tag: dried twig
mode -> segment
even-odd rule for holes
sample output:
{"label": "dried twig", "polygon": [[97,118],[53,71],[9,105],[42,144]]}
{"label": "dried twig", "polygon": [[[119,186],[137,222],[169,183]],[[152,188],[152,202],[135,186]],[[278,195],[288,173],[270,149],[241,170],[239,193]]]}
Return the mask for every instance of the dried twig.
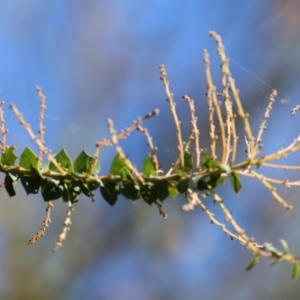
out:
{"label": "dried twig", "polygon": [[47,228],[51,222],[50,213],[51,215],[51,208],[54,206],[50,200],[47,204],[46,213],[46,215],[43,221],[43,225],[42,226],[35,236],[34,236],[28,241],[28,245],[33,244],[43,236],[45,235],[45,232]]}

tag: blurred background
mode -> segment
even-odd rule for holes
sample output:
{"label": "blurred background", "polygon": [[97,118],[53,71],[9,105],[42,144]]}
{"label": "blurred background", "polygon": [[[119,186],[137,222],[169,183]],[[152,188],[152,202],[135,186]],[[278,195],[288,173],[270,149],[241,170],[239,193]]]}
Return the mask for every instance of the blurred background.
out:
{"label": "blurred background", "polygon": [[[38,129],[39,102],[34,86],[40,86],[47,97],[46,128],[46,145],[55,153],[65,147],[73,159],[84,149],[93,154],[95,142],[109,136],[105,118],[112,118],[118,130],[125,128],[135,119],[156,108],[160,108],[160,115],[144,124],[152,135],[159,150],[159,159],[165,171],[177,156],[174,128],[161,83],[158,66],[165,64],[186,138],[190,129],[188,108],[181,96],[186,94],[195,99],[203,147],[208,145],[207,137],[205,83],[202,49],[206,48],[210,52],[215,83],[219,85],[220,73],[215,41],[208,36],[208,30],[215,30],[222,36],[233,74],[246,110],[251,116],[254,129],[258,127],[273,88],[279,91],[264,138],[264,153],[270,153],[289,144],[299,133],[299,116],[291,117],[290,111],[300,100],[299,76],[300,72],[300,2],[296,0],[248,1],[142,1],[76,1],[36,1],[9,0],[0,2],[0,81],[1,97],[5,102],[6,125],[9,130],[8,145],[16,145],[19,156],[26,145],[37,148],[8,108],[9,103],[14,103],[34,129]],[[16,197],[11,198],[1,189],[0,216],[1,247],[0,266],[0,299],[7,299],[167,299],[296,299],[300,292],[299,280],[291,281],[291,267],[288,263],[269,268],[269,262],[263,260],[250,272],[244,271],[251,259],[250,253],[211,224],[200,209],[187,213],[181,212],[182,198],[169,199],[164,202],[164,208],[170,217],[164,221],[155,207],[150,207],[141,199],[134,204],[121,197],[114,207],[110,207],[97,192],[95,203],[82,196],[72,216],[72,227],[64,246],[56,253],[50,252],[61,230],[67,207],[61,200],[55,201],[52,213],[52,222],[44,237],[32,246],[27,246],[27,242],[41,226],[46,205],[38,194],[27,196],[19,184]],[[227,185],[218,190],[239,223],[260,242],[268,241],[279,247],[278,238],[283,237],[289,243],[292,253],[300,255],[300,233],[298,229],[300,214],[299,193],[297,189],[278,189],[288,202],[294,205],[294,211],[286,212],[257,181],[244,179],[242,192],[236,196]],[[134,133],[120,145],[136,165],[140,166],[148,150],[142,134]],[[115,153],[113,149],[103,149],[100,156],[101,174],[108,173],[111,160]],[[296,180],[299,176],[272,170],[272,175],[284,178],[289,175]],[[225,220],[209,198],[207,204],[223,222]],[[298,153],[283,162],[298,165]],[[243,160],[245,154],[242,148],[238,159]]]}

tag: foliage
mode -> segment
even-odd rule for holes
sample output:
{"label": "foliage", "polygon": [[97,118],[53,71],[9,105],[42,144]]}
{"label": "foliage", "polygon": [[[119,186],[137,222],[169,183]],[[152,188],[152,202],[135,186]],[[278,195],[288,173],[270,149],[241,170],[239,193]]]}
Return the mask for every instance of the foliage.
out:
{"label": "foliage", "polygon": [[[261,245],[257,244],[235,220],[225,202],[216,191],[217,186],[228,181],[236,194],[242,189],[241,175],[258,179],[270,192],[276,201],[286,210],[292,209],[291,205],[277,193],[274,186],[280,184],[286,186],[299,185],[299,182],[291,182],[267,177],[257,171],[261,165],[281,169],[300,169],[294,166],[285,166],[271,162],[287,156],[300,149],[300,135],[286,147],[268,155],[261,156],[262,138],[277,91],[272,92],[256,137],[253,134],[248,114],[244,110],[235,82],[230,72],[221,38],[214,32],[208,33],[216,40],[221,64],[221,77],[222,91],[218,92],[212,80],[209,53],[203,50],[207,88],[208,119],[210,144],[208,151],[200,147],[200,130],[197,125],[197,119],[193,100],[187,95],[183,96],[190,109],[190,120],[192,127],[188,140],[183,140],[180,123],[164,66],[160,66],[161,79],[175,124],[178,144],[178,157],[166,173],[161,169],[157,156],[157,150],[147,129],[142,126],[143,122],[159,114],[158,108],[136,120],[126,129],[117,134],[112,119],[107,120],[109,131],[111,136],[110,140],[97,141],[94,154],[82,151],[73,162],[64,148],[54,156],[44,143],[45,128],[43,124],[46,107],[46,99],[39,87],[37,90],[41,105],[38,135],[34,133],[14,104],[9,106],[31,138],[35,141],[38,147],[38,155],[27,146],[21,154],[18,162],[14,147],[6,147],[6,134],[3,109],[3,101],[0,106],[1,131],[2,135],[0,157],[0,172],[6,173],[3,185],[11,198],[16,194],[14,186],[19,179],[28,195],[40,193],[47,203],[45,219],[39,232],[29,240],[28,244],[32,244],[44,235],[50,221],[50,215],[53,205],[52,201],[61,198],[68,204],[67,217],[54,249],[60,248],[70,229],[73,206],[83,194],[94,201],[94,195],[98,190],[105,201],[111,206],[115,205],[120,195],[133,201],[143,198],[148,205],[156,205],[161,216],[168,218],[161,205],[168,198],[183,194],[187,201],[182,207],[183,212],[190,211],[199,206],[211,222],[216,225],[229,237],[238,241],[253,254],[253,258],[246,270],[252,269],[258,262],[260,257],[269,258],[275,263],[282,261],[288,261],[293,265],[292,278],[298,277],[300,258],[290,254],[287,243],[282,239],[283,252],[267,242]],[[146,138],[149,150],[140,169],[136,168],[123,151],[119,144],[119,140],[127,138],[134,130],[140,131]],[[109,175],[100,175],[99,155],[101,147],[113,146],[116,150],[116,154],[112,161]],[[244,143],[241,148],[246,149],[245,161],[235,162],[240,145],[237,133],[237,119],[242,121],[244,128]],[[221,223],[207,207],[210,197],[219,206],[229,226]],[[217,156],[217,147],[222,150],[220,157]],[[300,107],[296,107],[292,112],[293,116]]]}

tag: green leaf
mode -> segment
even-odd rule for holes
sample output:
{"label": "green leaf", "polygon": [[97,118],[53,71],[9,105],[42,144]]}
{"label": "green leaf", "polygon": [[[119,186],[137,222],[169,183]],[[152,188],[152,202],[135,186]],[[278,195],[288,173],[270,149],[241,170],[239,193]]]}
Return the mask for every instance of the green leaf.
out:
{"label": "green leaf", "polygon": [[296,279],[299,275],[299,264],[295,262],[296,263],[293,263],[292,278],[292,279]]}
{"label": "green leaf", "polygon": [[169,197],[169,185],[167,180],[163,180],[156,183],[152,186],[152,192],[155,196],[158,199],[162,202],[167,198]]}
{"label": "green leaf", "polygon": [[133,200],[136,200],[142,197],[141,196],[140,190],[136,184],[131,182],[127,183],[124,183],[120,188],[120,192],[125,198]]}
{"label": "green leaf", "polygon": [[[265,242],[264,246],[266,251],[268,251],[273,254],[276,258],[280,259],[283,254],[282,252],[278,250],[273,246],[270,244],[266,244]],[[276,264],[277,262],[275,261],[274,263]]]}
{"label": "green leaf", "polygon": [[27,195],[32,194],[37,194],[41,185],[42,181],[40,178],[35,178],[28,176],[24,175],[26,176],[22,176],[20,180],[21,180],[21,183],[25,190],[27,194]]}
{"label": "green leaf", "polygon": [[[57,162],[61,167],[63,169],[68,171],[68,173],[72,173],[74,171],[72,162],[65,149],[62,149],[59,153],[55,154],[54,157]],[[53,162],[50,162],[49,169],[55,172],[59,172],[58,168],[57,168]]]}
{"label": "green leaf", "polygon": [[95,195],[92,192],[97,189],[100,185],[98,182],[89,182],[87,183],[81,183],[80,188],[81,186],[81,190],[83,194],[90,198],[91,198]]}
{"label": "green leaf", "polygon": [[242,186],[241,183],[240,177],[238,173],[234,172],[233,171],[230,175],[230,179],[231,185],[235,192],[238,193],[239,193],[240,190]]}
{"label": "green leaf", "polygon": [[24,151],[22,153],[20,157],[19,163],[20,167],[21,167],[28,170],[32,168],[31,167],[37,170],[39,162],[38,163],[38,158],[34,152],[28,147],[26,147]]}
{"label": "green leaf", "polygon": [[123,179],[128,179],[126,178],[131,177],[131,173],[124,161],[121,157],[119,153],[117,153],[114,158],[111,164],[110,171],[111,174],[117,176],[122,176]]}
{"label": "green leaf", "polygon": [[78,202],[81,193],[81,189],[79,185],[77,184],[71,184],[73,183],[67,184],[66,183],[62,185],[63,188],[62,193],[62,197],[64,202],[68,202],[70,201],[72,203]]}
{"label": "green leaf", "polygon": [[204,167],[209,168],[219,168],[220,166],[220,162],[219,162],[208,156],[203,155],[202,158],[202,163]]}
{"label": "green leaf", "polygon": [[228,164],[224,164],[220,163],[219,166],[219,168],[224,170],[227,174],[230,174],[232,172],[231,168]]}
{"label": "green leaf", "polygon": [[285,254],[289,253],[289,247],[286,241],[285,240],[280,238],[279,241],[282,245],[284,250],[283,254],[284,253]]}
{"label": "green leaf", "polygon": [[150,154],[148,154],[145,159],[143,163],[142,170],[142,172],[145,176],[156,175],[156,173],[152,159],[152,158]]}
{"label": "green leaf", "polygon": [[18,178],[12,174],[11,173],[7,173],[5,177],[4,184],[5,182],[5,188],[10,197],[12,197],[16,195],[15,189],[14,188],[14,184],[17,180]]}
{"label": "green leaf", "polygon": [[10,166],[14,165],[17,158],[16,154],[14,152],[16,148],[17,147],[11,146],[3,153],[2,152],[1,163],[3,165]]}
{"label": "green leaf", "polygon": [[99,162],[96,162],[96,167],[95,164],[95,158],[87,153],[86,151],[82,151],[75,160],[74,163],[74,172],[77,173],[82,173],[95,174],[99,172],[100,170],[100,166]]}
{"label": "green leaf", "polygon": [[192,168],[193,164],[193,160],[192,153],[191,153],[187,151],[185,151],[184,154],[184,163],[183,170],[185,173],[190,171]]}
{"label": "green leaf", "polygon": [[192,153],[185,151],[184,154],[184,163],[183,167],[182,167],[178,165],[175,167],[174,168],[174,172],[178,175],[183,175],[191,170],[193,165],[193,160]]}
{"label": "green leaf", "polygon": [[197,184],[198,191],[199,190],[201,191],[210,190],[211,188],[208,183],[208,182],[203,179],[200,179]]}
{"label": "green leaf", "polygon": [[156,200],[157,200],[156,196],[151,192],[151,186],[147,185],[143,185],[142,187],[141,185],[141,195],[144,200],[150,205]]}
{"label": "green leaf", "polygon": [[179,192],[183,194],[184,193],[186,192],[189,187],[189,180],[191,179],[187,178],[182,180],[178,183],[177,187]]}
{"label": "green leaf", "polygon": [[116,203],[119,193],[119,191],[115,188],[117,187],[116,183],[111,182],[107,182],[102,185],[104,186],[100,186],[100,191],[102,196],[107,203],[112,206]]}
{"label": "green leaf", "polygon": [[45,172],[49,170],[50,163],[51,162],[47,160],[41,163],[40,164],[39,166],[40,172]]}
{"label": "green leaf", "polygon": [[248,271],[252,269],[257,264],[259,260],[259,256],[255,255],[254,255],[249,265],[247,266],[246,271]]}
{"label": "green leaf", "polygon": [[178,193],[178,189],[174,186],[169,185],[168,188],[169,196],[173,198],[173,199],[177,197]]}
{"label": "green leaf", "polygon": [[173,169],[176,174],[181,176],[185,174],[182,170],[176,167],[173,168]]}
{"label": "green leaf", "polygon": [[51,181],[45,181],[42,183],[41,192],[42,196],[45,201],[48,201],[55,200],[61,197],[63,193],[63,191],[62,187],[58,185],[58,182],[56,182],[53,180]]}

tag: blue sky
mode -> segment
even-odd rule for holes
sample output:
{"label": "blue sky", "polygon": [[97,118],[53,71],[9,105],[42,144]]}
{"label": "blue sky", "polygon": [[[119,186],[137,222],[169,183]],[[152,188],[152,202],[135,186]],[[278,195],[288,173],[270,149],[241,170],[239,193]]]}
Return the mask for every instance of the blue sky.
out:
{"label": "blue sky", "polygon": [[[166,67],[185,133],[189,132],[188,110],[181,96],[186,93],[196,100],[200,126],[206,126],[205,82],[202,49],[206,48],[210,52],[215,83],[219,84],[219,64],[215,42],[207,34],[209,30],[215,30],[222,36],[233,73],[246,108],[256,124],[261,119],[272,87],[279,91],[266,135],[264,151],[270,152],[289,143],[297,135],[297,119],[289,117],[291,108],[299,102],[299,22],[296,16],[300,8],[296,1],[130,1],[38,1],[11,0],[0,3],[0,81],[1,97],[6,102],[5,116],[9,134],[9,144],[17,145],[19,152],[27,145],[36,148],[7,107],[9,103],[14,102],[36,130],[39,113],[39,102],[34,86],[41,86],[47,97],[46,142],[55,154],[64,146],[73,158],[84,148],[92,153],[96,141],[108,136],[106,118],[112,118],[118,131],[127,126],[135,119],[158,107],[162,114],[146,123],[156,143],[163,166],[167,167],[176,156],[174,130],[159,75],[158,66],[163,63]],[[264,261],[251,272],[243,271],[252,257],[241,247],[209,223],[201,210],[186,214],[179,211],[184,199],[168,200],[165,204],[169,219],[164,222],[155,209],[140,201],[134,205],[124,199],[111,209],[98,194],[96,204],[83,198],[75,208],[70,236],[59,253],[51,254],[50,250],[61,227],[66,209],[60,200],[56,201],[52,225],[44,238],[32,247],[26,247],[27,240],[40,226],[45,207],[41,198],[23,195],[20,189],[21,196],[11,199],[3,193],[2,242],[4,271],[1,286],[2,296],[15,295],[11,289],[16,272],[20,293],[31,299],[44,293],[37,288],[45,285],[45,293],[65,299],[81,299],[88,294],[91,299],[247,299],[253,299],[253,291],[261,299],[282,299],[280,293],[271,289],[283,282],[292,294],[300,290],[289,281],[290,270],[288,266],[270,269]],[[297,208],[287,216],[260,186],[251,181],[237,197],[227,188],[223,188],[222,195],[227,200],[237,219],[255,236],[275,242],[283,235],[289,237],[295,253],[299,249],[298,234],[293,230],[299,213]],[[147,152],[144,139],[136,133],[121,145],[138,166]],[[104,148],[100,158],[103,174],[108,172],[113,151]],[[283,191],[296,207],[297,194]],[[37,266],[34,272],[31,267],[36,260]],[[221,216],[215,207],[210,205],[217,215]]]}

